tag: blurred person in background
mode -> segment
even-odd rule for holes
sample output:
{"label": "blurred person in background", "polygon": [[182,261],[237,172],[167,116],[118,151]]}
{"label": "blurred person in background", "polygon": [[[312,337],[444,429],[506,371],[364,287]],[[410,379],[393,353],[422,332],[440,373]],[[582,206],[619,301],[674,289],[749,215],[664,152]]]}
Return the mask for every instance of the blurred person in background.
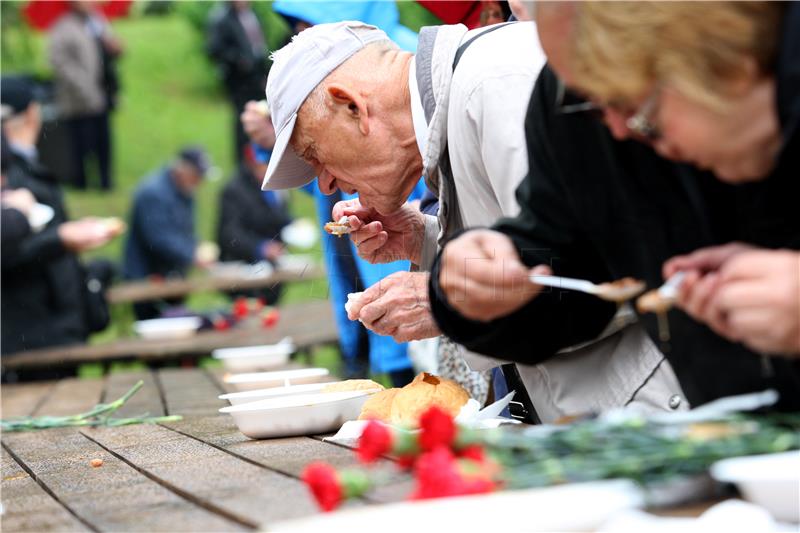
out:
{"label": "blurred person in background", "polygon": [[207,29],[207,52],[216,64],[230,101],[234,109],[235,161],[238,166],[245,145],[248,140],[240,122],[239,117],[248,101],[262,99],[269,65],[267,58],[267,46],[261,23],[248,2],[244,0],[233,0],[222,3],[210,13]]}
{"label": "blurred person in background", "polygon": [[[252,145],[246,144],[240,167],[225,186],[220,197],[220,211],[217,237],[221,261],[241,261],[253,264],[265,260],[274,266],[279,257],[284,254],[284,245],[281,239],[281,230],[292,221],[288,206],[288,195],[282,192],[260,191],[260,185],[267,168],[266,162],[257,162]],[[282,288],[281,284],[277,283],[271,287],[235,294],[256,297],[262,297],[269,306],[278,301]]]}
{"label": "blurred person in background", "polygon": [[[52,219],[42,227],[20,239],[12,250],[3,249],[2,266],[2,352],[6,354],[35,348],[83,342],[91,332],[103,329],[109,320],[103,293],[113,274],[106,263],[85,267],[78,260],[78,253],[104,245],[118,233],[98,219],[88,218],[70,221],[63,202],[63,194],[56,176],[39,162],[36,144],[41,128],[41,120],[37,86],[30,79],[22,77],[3,77],[0,83],[3,115],[2,126],[4,151],[3,156],[3,202],[24,210],[23,204],[32,209],[31,199],[52,209]],[[46,377],[48,373],[41,373],[31,377]]]}
{"label": "blurred person in background", "polygon": [[590,338],[603,328],[616,306],[587,295],[545,290],[529,281],[529,274],[555,273],[599,282],[632,276],[655,288],[677,271],[685,272],[676,309],[669,313],[669,342],[662,341],[653,315],[641,317],[654,341],[661,343],[686,395],[670,399],[670,405],[699,405],[721,397],[774,388],[780,392],[779,409],[797,410],[800,406],[800,362],[785,357],[799,354],[798,319],[800,312],[800,219],[797,215],[800,179],[800,6],[794,3],[748,2],[687,3],[584,3],[536,5],[541,40],[549,59],[531,99],[526,126],[531,173],[517,191],[522,213],[487,230],[470,230],[447,244],[432,271],[430,292],[433,312],[441,329],[478,352],[529,362],[549,360],[560,347]]}
{"label": "blurred person in background", "polygon": [[[123,275],[128,280],[144,279],[153,276],[157,278],[184,277],[192,266],[206,267],[217,258],[207,256],[202,245],[198,244],[195,229],[195,211],[194,196],[210,168],[210,161],[204,149],[194,146],[182,148],[173,161],[144,179],[135,192],[129,220],[129,234],[125,245]],[[134,312],[139,320],[158,317],[167,305],[175,305],[182,300],[171,300],[167,302],[143,302],[134,304]]]}
{"label": "blurred person in background", "polygon": [[76,187],[83,189],[87,187],[87,166],[92,156],[97,160],[101,189],[109,190],[113,187],[112,142],[110,123],[110,113],[116,108],[119,85],[116,63],[123,50],[121,42],[112,32],[109,23],[90,1],[70,1],[70,11],[59,20],[50,31],[48,49],[50,63],[53,69],[56,89],[56,101],[60,116],[66,120],[71,139],[73,168],[72,175]]}

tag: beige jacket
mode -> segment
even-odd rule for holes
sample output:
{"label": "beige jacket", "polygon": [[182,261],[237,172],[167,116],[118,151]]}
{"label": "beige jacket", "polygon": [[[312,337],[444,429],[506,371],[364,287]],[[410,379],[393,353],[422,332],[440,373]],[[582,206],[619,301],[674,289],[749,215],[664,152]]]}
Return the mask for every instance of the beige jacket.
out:
{"label": "beige jacket", "polygon": [[85,22],[75,14],[69,13],[61,18],[49,33],[49,58],[55,74],[56,88],[56,101],[61,117],[71,117],[97,114],[105,111],[107,103],[103,87],[102,57],[96,41],[87,28]]}
{"label": "beige jacket", "polygon": [[[440,206],[439,217],[426,217],[426,234],[421,269],[429,270],[442,239],[463,227],[492,225],[499,217],[516,215],[519,209],[514,192],[528,171],[524,121],[531,91],[546,58],[539,45],[535,22],[513,24],[481,37],[472,43],[452,74],[453,59],[459,45],[484,29],[467,32],[465,26],[443,26],[438,29],[432,50],[418,49],[416,61],[426,68],[430,64],[429,81],[425,81],[418,71],[417,79],[423,104],[432,97],[436,109],[427,106],[429,132],[423,161],[429,185],[439,191]],[[562,415],[598,411],[634,404],[653,410],[684,409],[689,408],[671,367],[630,313],[620,315],[600,339],[581,347],[565,350],[546,363],[534,366],[518,365],[525,385],[542,422],[550,422]],[[482,371],[502,362],[464,351],[464,356],[473,370]],[[441,178],[440,166],[444,161],[445,143],[449,152],[453,182]],[[427,36],[422,31],[419,46],[424,49]],[[535,325],[531,325],[531,342],[535,342]]]}

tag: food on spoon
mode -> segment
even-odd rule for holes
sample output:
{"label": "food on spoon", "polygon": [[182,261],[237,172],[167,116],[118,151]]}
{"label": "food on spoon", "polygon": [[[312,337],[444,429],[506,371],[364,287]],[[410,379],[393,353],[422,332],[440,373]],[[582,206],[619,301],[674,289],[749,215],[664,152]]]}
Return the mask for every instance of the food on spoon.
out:
{"label": "food on spoon", "polygon": [[662,296],[658,288],[653,290],[649,291],[637,299],[636,306],[639,312],[644,313],[656,313],[668,311],[674,303],[674,299]]}
{"label": "food on spoon", "polygon": [[338,222],[329,222],[324,225],[324,228],[326,232],[333,235],[340,236],[345,234],[349,234],[352,230],[348,220],[348,216],[342,216]]}
{"label": "food on spoon", "polygon": [[629,300],[642,292],[646,286],[644,282],[631,277],[627,277],[610,282],[598,284],[602,292],[599,296],[605,299],[621,303]]}
{"label": "food on spoon", "polygon": [[378,383],[368,379],[352,379],[333,383],[332,383],[325,386],[322,390],[322,392],[338,392],[349,391],[372,390],[384,390],[384,387]]}
{"label": "food on spoon", "polygon": [[394,398],[401,389],[399,388],[390,388],[371,396],[364,404],[358,419],[361,420],[368,420],[373,419],[388,423],[391,421],[391,409]]}

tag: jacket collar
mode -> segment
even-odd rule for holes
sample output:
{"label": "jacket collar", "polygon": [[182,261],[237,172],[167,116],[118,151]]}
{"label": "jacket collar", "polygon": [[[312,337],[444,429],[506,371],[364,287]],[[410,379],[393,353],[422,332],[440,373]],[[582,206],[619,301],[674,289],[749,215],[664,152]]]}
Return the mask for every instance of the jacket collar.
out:
{"label": "jacket collar", "polygon": [[438,163],[443,155],[447,139],[447,117],[453,61],[458,48],[467,30],[465,25],[452,25],[421,28],[416,57],[416,73],[420,96],[429,128],[429,135],[426,150],[422,156],[427,185],[434,191],[439,191],[438,176]]}

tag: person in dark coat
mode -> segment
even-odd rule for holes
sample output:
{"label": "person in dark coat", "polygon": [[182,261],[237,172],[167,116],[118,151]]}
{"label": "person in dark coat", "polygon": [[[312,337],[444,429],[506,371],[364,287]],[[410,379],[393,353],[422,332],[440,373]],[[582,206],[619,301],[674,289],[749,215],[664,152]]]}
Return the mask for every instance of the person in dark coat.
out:
{"label": "person in dark coat", "polygon": [[216,64],[234,110],[235,154],[236,164],[248,139],[241,125],[239,117],[248,101],[263,99],[269,63],[267,59],[267,47],[261,23],[247,1],[236,0],[225,3],[211,12],[207,32],[207,52]]}
{"label": "person in dark coat", "polygon": [[[607,323],[617,306],[585,294],[543,288],[529,281],[529,274],[555,274],[602,282],[629,276],[642,279],[652,288],[660,286],[666,276],[682,269],[687,273],[676,308],[668,314],[671,341],[662,340],[653,314],[639,317],[673,366],[685,396],[692,407],[721,397],[773,388],[780,392],[780,409],[800,409],[800,351],[798,295],[800,268],[800,219],[797,215],[800,179],[800,5],[734,2],[709,4],[630,4],[623,15],[614,5],[571,4],[539,8],[541,35],[551,65],[543,71],[531,99],[525,123],[531,171],[516,193],[522,213],[487,230],[469,230],[446,244],[431,274],[430,296],[434,315],[443,332],[472,350],[525,363],[547,360],[560,348],[594,338]],[[657,43],[676,16],[682,20],[681,39],[695,39],[684,48],[668,48]],[[616,18],[636,21],[636,32],[625,34],[625,45],[602,23]],[[614,68],[572,51],[615,57],[597,46],[611,43],[619,52]],[[729,284],[750,278],[750,290],[738,292],[737,298],[719,301]],[[761,349],[747,319],[766,325],[761,340],[774,340],[769,349]],[[636,88],[637,98],[612,98],[625,92],[622,82]],[[645,76],[657,76],[636,84],[637,66],[648,65]],[[594,47],[577,46],[576,41],[592,33]],[[728,320],[745,309],[748,313],[737,326]],[[686,21],[696,21],[698,32],[686,30]],[[704,58],[712,41],[718,53]],[[580,94],[565,90],[564,84],[580,87]],[[581,26],[573,25],[577,10],[581,10]],[[603,122],[597,120],[588,110],[601,111]],[[727,21],[723,32],[714,19]],[[646,24],[661,24],[656,32]]]}
{"label": "person in dark coat", "polygon": [[[146,178],[136,191],[129,219],[129,231],[125,249],[123,273],[125,279],[132,280],[142,279],[154,275],[162,277],[183,277],[194,264],[202,266],[206,261],[197,253],[198,243],[195,232],[194,194],[211,166],[204,150],[198,147],[188,147],[181,150],[174,161]],[[159,315],[163,306],[161,302],[143,302],[134,305],[134,311],[139,319],[153,318]]]}
{"label": "person in dark coat", "polygon": [[22,239],[12,254],[2,253],[2,353],[6,354],[35,348],[84,342],[91,329],[87,315],[86,274],[76,254],[108,243],[113,235],[103,224],[92,218],[70,221],[64,205],[62,192],[56,176],[39,163],[35,144],[41,128],[40,108],[36,98],[36,86],[28,79],[5,77],[0,88],[4,110],[3,133],[9,147],[5,185],[12,189],[29,189],[37,202],[48,206],[54,210],[53,218],[43,229]]}
{"label": "person in dark coat", "polygon": [[[292,221],[284,193],[272,191],[261,191],[260,185],[267,165],[256,161],[252,146],[248,145],[244,149],[243,163],[225,186],[220,199],[220,214],[218,230],[218,241],[221,261],[240,261],[248,263],[267,261],[273,264],[285,252],[280,232]],[[277,302],[281,291],[280,283],[261,291],[250,291],[240,294],[251,296],[262,296],[269,305]]]}

